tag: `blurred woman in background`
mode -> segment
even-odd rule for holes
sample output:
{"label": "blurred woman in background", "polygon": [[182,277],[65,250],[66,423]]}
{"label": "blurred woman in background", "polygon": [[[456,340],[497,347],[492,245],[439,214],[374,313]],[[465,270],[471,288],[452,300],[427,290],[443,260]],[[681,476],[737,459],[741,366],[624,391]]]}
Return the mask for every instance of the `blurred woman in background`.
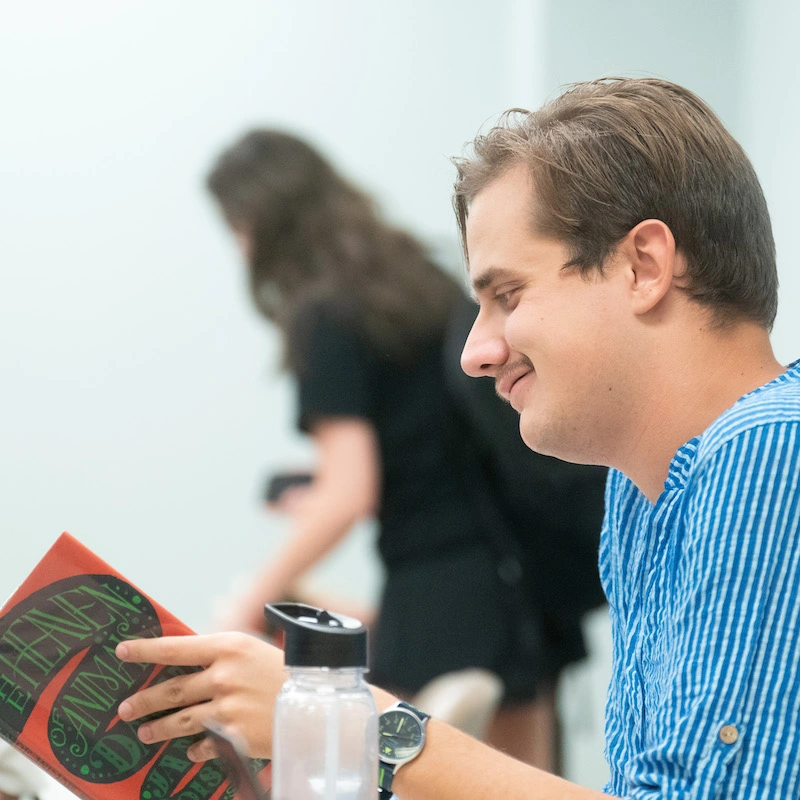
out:
{"label": "blurred woman in background", "polygon": [[537,692],[546,677],[537,661],[540,642],[533,649],[520,643],[519,597],[509,593],[497,569],[504,557],[482,523],[468,450],[445,375],[445,344],[453,312],[467,302],[457,282],[434,264],[418,241],[379,218],[372,200],[340,176],[321,155],[304,142],[280,131],[254,130],[221,154],[207,181],[240,245],[248,267],[250,288],[258,310],[280,331],[284,366],[297,380],[297,425],[315,441],[318,459],[311,483],[291,501],[292,529],[287,544],[260,570],[251,590],[238,599],[228,622],[238,629],[264,631],[263,604],[286,597],[300,577],[341,541],[358,521],[375,516],[379,525],[378,548],[385,570],[385,583],[372,633],[371,681],[409,699],[434,677],[467,667],[486,667],[504,679],[505,695],[491,742],[520,758],[554,769],[550,717],[537,716]]}

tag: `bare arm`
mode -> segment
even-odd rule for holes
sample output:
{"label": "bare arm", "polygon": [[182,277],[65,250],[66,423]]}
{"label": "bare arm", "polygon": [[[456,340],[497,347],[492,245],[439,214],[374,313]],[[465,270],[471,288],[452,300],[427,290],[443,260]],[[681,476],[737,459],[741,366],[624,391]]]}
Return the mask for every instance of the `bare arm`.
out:
{"label": "bare arm", "polygon": [[484,800],[496,798],[504,800],[610,800],[608,795],[580,786],[511,758],[496,750],[433,718],[427,726],[425,747],[418,757],[398,771],[393,783],[393,791],[406,800]]}
{"label": "bare arm", "polygon": [[314,480],[308,490],[304,491],[293,514],[292,532],[286,544],[257,577],[253,586],[237,604],[235,612],[228,619],[230,627],[242,627],[247,630],[261,630],[263,604],[280,599],[299,577],[331,551],[344,537],[355,523],[374,514],[378,504],[381,465],[376,434],[372,425],[364,420],[353,418],[326,418],[315,423],[312,433],[318,452],[318,462]]}
{"label": "bare arm", "polygon": [[[229,728],[247,744],[249,756],[269,758],[272,748],[272,722],[275,697],[285,679],[282,651],[257,638],[237,632],[202,636],[168,637],[127,641],[117,646],[117,655],[124,661],[206,667],[203,671],[176,677],[142,690],[122,703],[118,711],[122,720],[131,721],[154,712],[177,708],[176,712],[139,727],[139,738],[147,743],[203,732],[203,722],[211,718]],[[406,800],[600,800],[608,796],[563,780],[514,760],[434,719],[428,724],[428,741],[421,755],[396,773],[395,789]],[[189,758],[201,762],[216,755],[209,741],[204,740],[190,747]],[[397,699],[381,689],[372,688],[379,710],[391,705]]]}

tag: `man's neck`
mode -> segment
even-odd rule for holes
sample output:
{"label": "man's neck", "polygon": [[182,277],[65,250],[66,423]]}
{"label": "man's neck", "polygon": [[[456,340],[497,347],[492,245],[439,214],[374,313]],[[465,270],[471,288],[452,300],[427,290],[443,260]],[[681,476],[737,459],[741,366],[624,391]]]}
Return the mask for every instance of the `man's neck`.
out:
{"label": "man's neck", "polygon": [[651,367],[651,374],[642,377],[649,382],[643,393],[646,401],[632,428],[635,432],[614,465],[628,476],[653,504],[662,493],[671,462],[677,450],[688,441],[704,432],[712,422],[744,395],[772,380],[783,372],[785,368],[774,358],[767,331],[753,323],[740,323],[733,328],[693,337],[688,336],[670,346]]}

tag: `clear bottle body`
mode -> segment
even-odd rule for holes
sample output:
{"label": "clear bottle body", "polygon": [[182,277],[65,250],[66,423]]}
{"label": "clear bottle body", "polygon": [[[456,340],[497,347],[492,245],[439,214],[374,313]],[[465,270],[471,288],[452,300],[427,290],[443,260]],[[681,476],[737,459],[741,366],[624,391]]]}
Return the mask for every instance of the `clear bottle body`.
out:
{"label": "clear bottle body", "polygon": [[377,792],[378,758],[378,716],[374,700],[360,669],[293,668],[276,700],[273,737],[272,800],[374,800]]}

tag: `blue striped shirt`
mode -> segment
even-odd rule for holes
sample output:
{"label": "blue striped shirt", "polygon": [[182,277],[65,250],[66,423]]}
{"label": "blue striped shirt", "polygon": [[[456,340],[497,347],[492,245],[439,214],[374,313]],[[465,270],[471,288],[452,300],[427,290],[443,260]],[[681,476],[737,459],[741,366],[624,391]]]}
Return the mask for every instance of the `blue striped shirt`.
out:
{"label": "blue striped shirt", "polygon": [[778,800],[800,797],[800,360],[778,378],[739,399],[702,434],[680,448],[671,463],[664,491],[654,505],[619,471],[609,473],[600,557],[601,576],[609,600],[613,635],[613,670],[607,705],[606,752],[612,777],[605,791],[623,798]]}

